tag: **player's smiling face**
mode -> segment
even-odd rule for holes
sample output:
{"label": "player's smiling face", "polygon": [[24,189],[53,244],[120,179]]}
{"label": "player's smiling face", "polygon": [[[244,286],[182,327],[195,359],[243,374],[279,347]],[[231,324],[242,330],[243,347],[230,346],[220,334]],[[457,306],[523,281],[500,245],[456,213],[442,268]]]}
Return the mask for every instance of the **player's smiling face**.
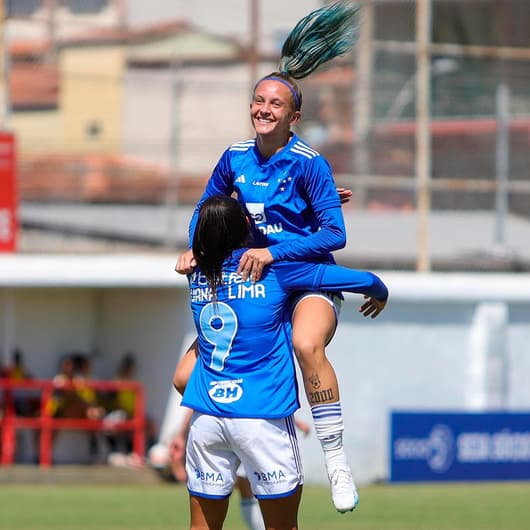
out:
{"label": "player's smiling face", "polygon": [[250,106],[251,119],[257,135],[267,135],[276,134],[282,137],[289,134],[290,126],[297,122],[300,116],[300,112],[295,110],[293,104],[292,96],[289,88],[280,82],[267,79],[258,84],[255,90],[252,102]]}

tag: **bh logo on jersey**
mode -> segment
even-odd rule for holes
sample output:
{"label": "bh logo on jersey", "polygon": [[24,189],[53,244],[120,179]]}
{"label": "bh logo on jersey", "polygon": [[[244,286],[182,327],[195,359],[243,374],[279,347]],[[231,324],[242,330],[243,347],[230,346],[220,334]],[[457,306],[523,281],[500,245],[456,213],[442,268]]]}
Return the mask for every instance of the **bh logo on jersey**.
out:
{"label": "bh logo on jersey", "polygon": [[208,393],[212,400],[219,403],[232,403],[237,401],[243,396],[243,390],[240,384],[243,380],[235,380],[233,381],[224,381],[211,383],[212,387]]}
{"label": "bh logo on jersey", "polygon": [[265,210],[264,203],[246,203],[246,207],[248,211],[256,225],[266,223],[267,219],[265,214]]}

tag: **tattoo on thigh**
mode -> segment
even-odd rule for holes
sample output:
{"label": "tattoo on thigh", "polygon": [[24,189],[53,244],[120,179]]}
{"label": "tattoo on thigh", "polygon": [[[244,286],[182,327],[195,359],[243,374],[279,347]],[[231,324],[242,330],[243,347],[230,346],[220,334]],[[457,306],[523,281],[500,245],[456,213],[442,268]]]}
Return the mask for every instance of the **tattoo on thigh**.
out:
{"label": "tattoo on thigh", "polygon": [[314,374],[308,377],[308,379],[314,389],[319,389],[321,385],[321,382],[319,378],[317,373]]}
{"label": "tattoo on thigh", "polygon": [[309,399],[311,404],[316,404],[326,402],[334,399],[333,390],[330,388],[324,390],[315,392],[309,393]]}

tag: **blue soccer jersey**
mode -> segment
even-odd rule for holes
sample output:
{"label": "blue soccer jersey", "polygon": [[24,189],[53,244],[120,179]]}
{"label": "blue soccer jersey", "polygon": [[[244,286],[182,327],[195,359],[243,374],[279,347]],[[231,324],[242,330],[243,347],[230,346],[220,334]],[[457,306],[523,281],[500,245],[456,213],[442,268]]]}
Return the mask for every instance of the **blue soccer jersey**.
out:
{"label": "blue soccer jersey", "polygon": [[205,277],[198,270],[188,276],[193,317],[198,333],[199,356],[185,391],[182,404],[202,413],[216,416],[272,419],[286,417],[293,413],[299,406],[291,339],[285,312],[286,300],[292,291],[309,289],[342,290],[366,294],[385,301],[388,295],[386,287],[376,275],[333,265],[305,262],[279,262],[265,268],[261,280],[255,283],[244,282],[236,272],[241,254],[247,249],[241,249],[225,262],[223,273],[223,285],[217,290],[217,301],[213,302]]}
{"label": "blue soccer jersey", "polygon": [[344,247],[347,240],[340,201],[329,162],[294,134],[288,144],[277,153],[266,159],[261,156],[254,139],[232,145],[223,154],[216,166],[193,215],[190,225],[190,242],[195,229],[199,208],[205,199],[217,194],[230,195],[235,192],[239,201],[253,220],[253,247],[268,247],[275,261],[286,260],[318,260],[333,261],[329,252]]}

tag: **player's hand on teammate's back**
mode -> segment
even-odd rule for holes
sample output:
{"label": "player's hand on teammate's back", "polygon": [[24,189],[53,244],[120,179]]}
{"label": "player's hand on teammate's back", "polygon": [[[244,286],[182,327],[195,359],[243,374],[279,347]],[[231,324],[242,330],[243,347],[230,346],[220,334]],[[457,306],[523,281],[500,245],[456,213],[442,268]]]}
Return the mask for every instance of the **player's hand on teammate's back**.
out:
{"label": "player's hand on teammate's back", "polygon": [[189,249],[178,257],[177,263],[175,267],[175,272],[182,274],[188,274],[192,272],[195,268],[197,264],[195,259],[193,255],[193,250]]}
{"label": "player's hand on teammate's back", "polygon": [[253,283],[260,279],[265,266],[273,262],[274,260],[270,252],[267,248],[260,248],[256,249],[249,249],[241,256],[239,264],[238,272],[245,281],[250,277]]}
{"label": "player's hand on teammate's back", "polygon": [[371,297],[365,295],[364,297],[366,300],[360,308],[359,310],[365,317],[370,316],[375,319],[383,310],[386,305],[386,300],[382,301],[375,298]]}
{"label": "player's hand on teammate's back", "polygon": [[338,187],[336,189],[339,195],[340,200],[341,204],[345,204],[349,202],[350,201],[353,194],[353,192],[349,189]]}

